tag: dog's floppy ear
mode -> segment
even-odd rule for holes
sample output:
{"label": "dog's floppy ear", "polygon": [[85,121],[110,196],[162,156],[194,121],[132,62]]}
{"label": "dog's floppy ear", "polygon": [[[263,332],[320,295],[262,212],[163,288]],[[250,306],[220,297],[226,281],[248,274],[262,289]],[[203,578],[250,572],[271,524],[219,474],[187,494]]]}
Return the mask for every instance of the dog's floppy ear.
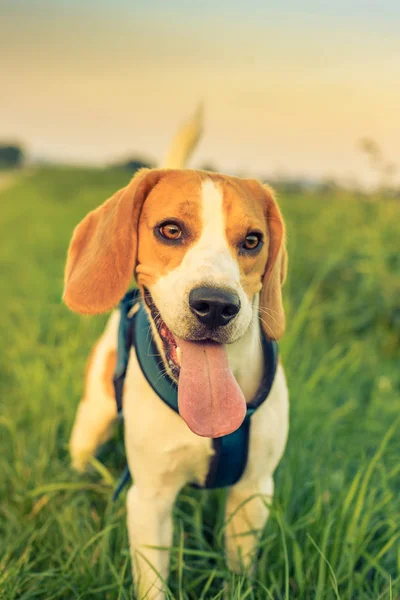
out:
{"label": "dog's floppy ear", "polygon": [[138,221],[145,198],[166,171],[143,169],[136,174],[128,185],[117,192],[103,204],[88,214],[75,229],[69,248],[65,272],[65,284],[63,298],[68,307],[77,312],[85,314],[95,314],[105,312],[113,308],[121,298],[128,287],[133,274],[136,262]]}
{"label": "dog's floppy ear", "polygon": [[268,254],[267,263],[262,278],[262,287],[260,293],[259,305],[260,319],[264,333],[269,339],[278,340],[283,335],[285,328],[285,317],[282,300],[282,287],[286,278],[287,268],[287,257],[284,222],[275,198],[273,190],[268,185],[263,185],[255,180],[245,180],[250,188],[252,195],[262,203],[265,218],[268,230]]}
{"label": "dog's floppy ear", "polygon": [[287,268],[287,255],[285,239],[285,229],[283,219],[273,193],[272,189],[268,186],[263,186],[266,197],[265,211],[269,235],[269,247],[267,264],[262,281],[262,287],[260,295],[260,314],[262,326],[265,334],[268,338],[277,340],[283,335],[285,328],[285,316],[282,299],[282,287],[286,278]]}

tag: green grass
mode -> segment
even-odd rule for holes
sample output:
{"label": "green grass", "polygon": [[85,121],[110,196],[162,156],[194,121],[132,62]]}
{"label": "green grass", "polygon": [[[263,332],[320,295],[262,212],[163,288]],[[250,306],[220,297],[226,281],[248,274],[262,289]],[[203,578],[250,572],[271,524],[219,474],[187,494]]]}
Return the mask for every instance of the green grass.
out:
{"label": "green grass", "polygon": [[[223,554],[223,492],[182,491],[175,512],[175,537],[169,582],[171,598],[205,600],[220,598],[224,579],[230,580],[231,599],[394,600],[400,598],[400,366],[400,205],[395,203],[366,202],[338,191],[335,195],[282,195],[280,201],[288,228],[290,270],[285,292],[288,328],[281,346],[291,394],[291,429],[287,451],[276,473],[276,492],[272,514],[261,541],[255,581],[228,574]],[[124,462],[121,439],[102,459],[106,467],[80,477],[70,469],[67,450],[69,432],[82,388],[84,365],[89,349],[104,325],[105,317],[85,318],[72,314],[60,303],[64,261],[72,229],[83,216],[128,180],[124,172],[45,168],[0,194],[0,299],[0,599],[128,599],[133,595],[125,518],[124,493],[115,505],[111,500],[112,484]]]}

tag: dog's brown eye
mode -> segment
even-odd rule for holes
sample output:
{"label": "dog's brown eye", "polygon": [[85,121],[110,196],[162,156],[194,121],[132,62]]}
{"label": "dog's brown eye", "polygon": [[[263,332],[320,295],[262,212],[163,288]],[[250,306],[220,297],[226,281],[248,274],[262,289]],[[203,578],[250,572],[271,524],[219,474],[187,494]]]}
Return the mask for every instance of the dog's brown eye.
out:
{"label": "dog's brown eye", "polygon": [[261,241],[261,235],[257,233],[251,233],[247,235],[243,244],[243,248],[247,250],[255,250],[259,245]]}
{"label": "dog's brown eye", "polygon": [[159,227],[159,231],[162,236],[163,237],[170,240],[176,240],[180,239],[182,235],[182,231],[181,229],[177,224],[173,223],[165,223]]}

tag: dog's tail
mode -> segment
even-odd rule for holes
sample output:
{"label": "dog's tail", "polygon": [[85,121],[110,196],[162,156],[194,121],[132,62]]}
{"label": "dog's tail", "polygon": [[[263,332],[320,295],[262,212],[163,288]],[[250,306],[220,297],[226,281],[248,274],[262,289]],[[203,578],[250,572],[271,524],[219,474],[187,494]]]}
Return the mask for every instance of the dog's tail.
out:
{"label": "dog's tail", "polygon": [[174,138],[168,151],[161,164],[161,168],[166,168],[181,169],[185,167],[189,159],[201,136],[203,129],[203,105],[200,104],[191,118],[181,126]]}

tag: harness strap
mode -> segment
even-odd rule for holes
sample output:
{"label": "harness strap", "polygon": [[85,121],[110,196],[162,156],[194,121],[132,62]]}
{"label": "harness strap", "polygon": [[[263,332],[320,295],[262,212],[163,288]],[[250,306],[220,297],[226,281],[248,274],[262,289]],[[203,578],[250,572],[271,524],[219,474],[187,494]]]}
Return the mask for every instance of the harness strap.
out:
{"label": "harness strap", "polygon": [[[150,323],[146,311],[141,303],[134,313],[132,309],[140,300],[140,294],[138,290],[130,290],[120,303],[121,317],[118,335],[118,356],[115,374],[113,379],[118,413],[122,411],[122,398],[124,381],[128,364],[131,345],[135,347],[136,355],[141,369],[149,384],[163,401],[173,410],[179,414],[178,405],[178,388],[174,381],[167,375],[163,373],[164,367],[156,345],[152,336]],[[234,485],[242,476],[247,464],[251,417],[257,409],[267,398],[272,387],[276,372],[278,361],[278,346],[277,342],[269,340],[262,334],[262,342],[264,358],[264,375],[259,388],[252,402],[247,404],[247,410],[245,418],[239,429],[232,433],[212,440],[214,452],[204,486],[192,485],[209,489]],[[115,499],[129,479],[129,471],[125,470],[114,495]]]}
{"label": "harness strap", "polygon": [[129,360],[130,349],[133,343],[133,337],[136,313],[130,318],[128,317],[136,303],[138,303],[140,298],[140,292],[137,288],[128,292],[120,302],[120,321],[118,330],[117,351],[117,361],[114,373],[113,380],[117,410],[119,415],[122,411],[123,387]]}

